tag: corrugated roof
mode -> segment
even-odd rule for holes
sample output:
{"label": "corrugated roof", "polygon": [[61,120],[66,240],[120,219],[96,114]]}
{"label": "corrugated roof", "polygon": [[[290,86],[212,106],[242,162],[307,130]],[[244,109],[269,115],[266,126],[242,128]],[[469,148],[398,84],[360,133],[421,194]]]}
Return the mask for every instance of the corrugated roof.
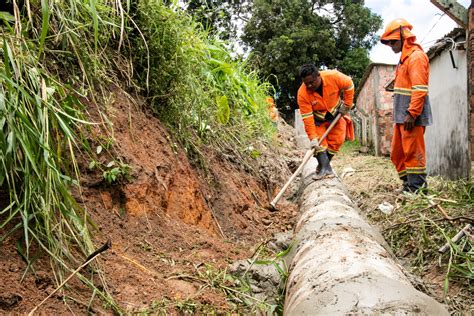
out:
{"label": "corrugated roof", "polygon": [[427,54],[430,60],[430,61],[440,55],[442,51],[446,49],[451,46],[451,42],[445,40],[446,38],[450,38],[454,40],[455,42],[461,39],[461,41],[465,40],[466,34],[466,33],[465,29],[461,28],[454,28],[453,30],[441,38],[428,50]]}

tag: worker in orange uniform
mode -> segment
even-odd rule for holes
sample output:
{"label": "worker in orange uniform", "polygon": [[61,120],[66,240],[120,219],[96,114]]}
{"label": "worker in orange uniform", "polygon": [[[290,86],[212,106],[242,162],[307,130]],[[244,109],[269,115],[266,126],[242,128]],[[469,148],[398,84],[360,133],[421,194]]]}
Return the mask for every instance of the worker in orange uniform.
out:
{"label": "worker in orange uniform", "polygon": [[394,99],[393,108],[394,130],[392,142],[391,159],[403,183],[402,191],[415,192],[426,186],[426,155],[424,139],[425,128],[432,124],[432,116],[428,93],[429,69],[429,59],[420,45],[416,43],[416,36],[411,33],[412,25],[400,17],[388,24],[381,38],[382,43],[391,47],[394,53],[401,53],[400,60],[396,70],[396,74],[394,86]]}
{"label": "worker in orange uniform", "polygon": [[269,96],[267,97],[266,98],[267,108],[269,112],[270,119],[272,122],[272,123],[276,125],[278,121],[279,115],[278,116],[278,111],[275,104],[273,97]]}
{"label": "worker in orange uniform", "polygon": [[300,70],[300,77],[303,82],[298,91],[297,100],[300,111],[304,124],[305,130],[311,142],[311,148],[315,150],[315,155],[318,162],[315,179],[319,179],[332,176],[333,172],[330,163],[331,159],[339,150],[346,138],[347,125],[350,119],[340,119],[335,125],[324,140],[318,145],[318,141],[322,136],[337,115],[337,113],[341,113],[343,117],[353,108],[354,86],[350,77],[336,70],[330,70],[318,71],[317,67],[313,64],[304,64]]}

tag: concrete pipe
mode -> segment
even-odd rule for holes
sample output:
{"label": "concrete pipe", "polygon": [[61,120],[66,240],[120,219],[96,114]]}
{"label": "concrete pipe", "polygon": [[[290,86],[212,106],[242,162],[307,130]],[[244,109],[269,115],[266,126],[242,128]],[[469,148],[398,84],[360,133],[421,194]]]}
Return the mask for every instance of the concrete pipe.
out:
{"label": "concrete pipe", "polygon": [[393,314],[450,315],[445,307],[430,297],[414,288],[409,281],[402,268],[395,260],[383,238],[377,230],[366,222],[357,211],[355,206],[345,192],[342,183],[336,178],[312,182],[311,177],[317,162],[312,158],[304,170],[302,176],[306,183],[300,199],[301,216],[295,230],[292,249],[288,255],[289,275],[287,285],[284,311],[285,315],[335,315],[358,314]]}

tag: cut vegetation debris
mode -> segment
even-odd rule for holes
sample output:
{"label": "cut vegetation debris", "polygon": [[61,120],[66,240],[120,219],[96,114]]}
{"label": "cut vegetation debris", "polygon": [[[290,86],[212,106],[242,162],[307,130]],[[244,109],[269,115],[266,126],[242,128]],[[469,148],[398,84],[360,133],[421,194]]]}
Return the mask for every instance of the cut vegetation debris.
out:
{"label": "cut vegetation debris", "polygon": [[[386,240],[405,267],[416,276],[413,281],[424,291],[449,305],[452,312],[472,312],[474,305],[474,245],[473,230],[466,229],[466,225],[474,222],[474,180],[449,181],[436,177],[428,177],[429,188],[419,195],[410,194],[398,195],[393,192],[402,185],[389,158],[377,157],[360,154],[356,143],[350,143],[345,145],[341,155],[333,161],[338,173],[349,166],[355,170],[354,175],[343,179],[353,199],[364,212],[372,224],[379,226]],[[378,209],[383,203],[393,205],[394,209],[388,215]],[[463,229],[465,235],[455,243],[450,240]],[[447,243],[449,252],[442,254],[437,251]]]}

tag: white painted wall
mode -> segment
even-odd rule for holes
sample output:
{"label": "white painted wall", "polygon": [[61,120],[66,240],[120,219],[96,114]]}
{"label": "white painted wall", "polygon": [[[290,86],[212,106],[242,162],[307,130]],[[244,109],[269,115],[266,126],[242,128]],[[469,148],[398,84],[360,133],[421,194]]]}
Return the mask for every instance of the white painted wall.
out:
{"label": "white painted wall", "polygon": [[455,179],[467,177],[470,171],[469,150],[468,106],[467,101],[467,62],[466,51],[454,50],[453,55],[457,69],[453,69],[449,53],[447,49],[430,61],[430,72],[429,93],[433,114],[433,125],[426,128],[425,137],[427,156],[427,169],[429,175],[440,175],[446,178]]}

